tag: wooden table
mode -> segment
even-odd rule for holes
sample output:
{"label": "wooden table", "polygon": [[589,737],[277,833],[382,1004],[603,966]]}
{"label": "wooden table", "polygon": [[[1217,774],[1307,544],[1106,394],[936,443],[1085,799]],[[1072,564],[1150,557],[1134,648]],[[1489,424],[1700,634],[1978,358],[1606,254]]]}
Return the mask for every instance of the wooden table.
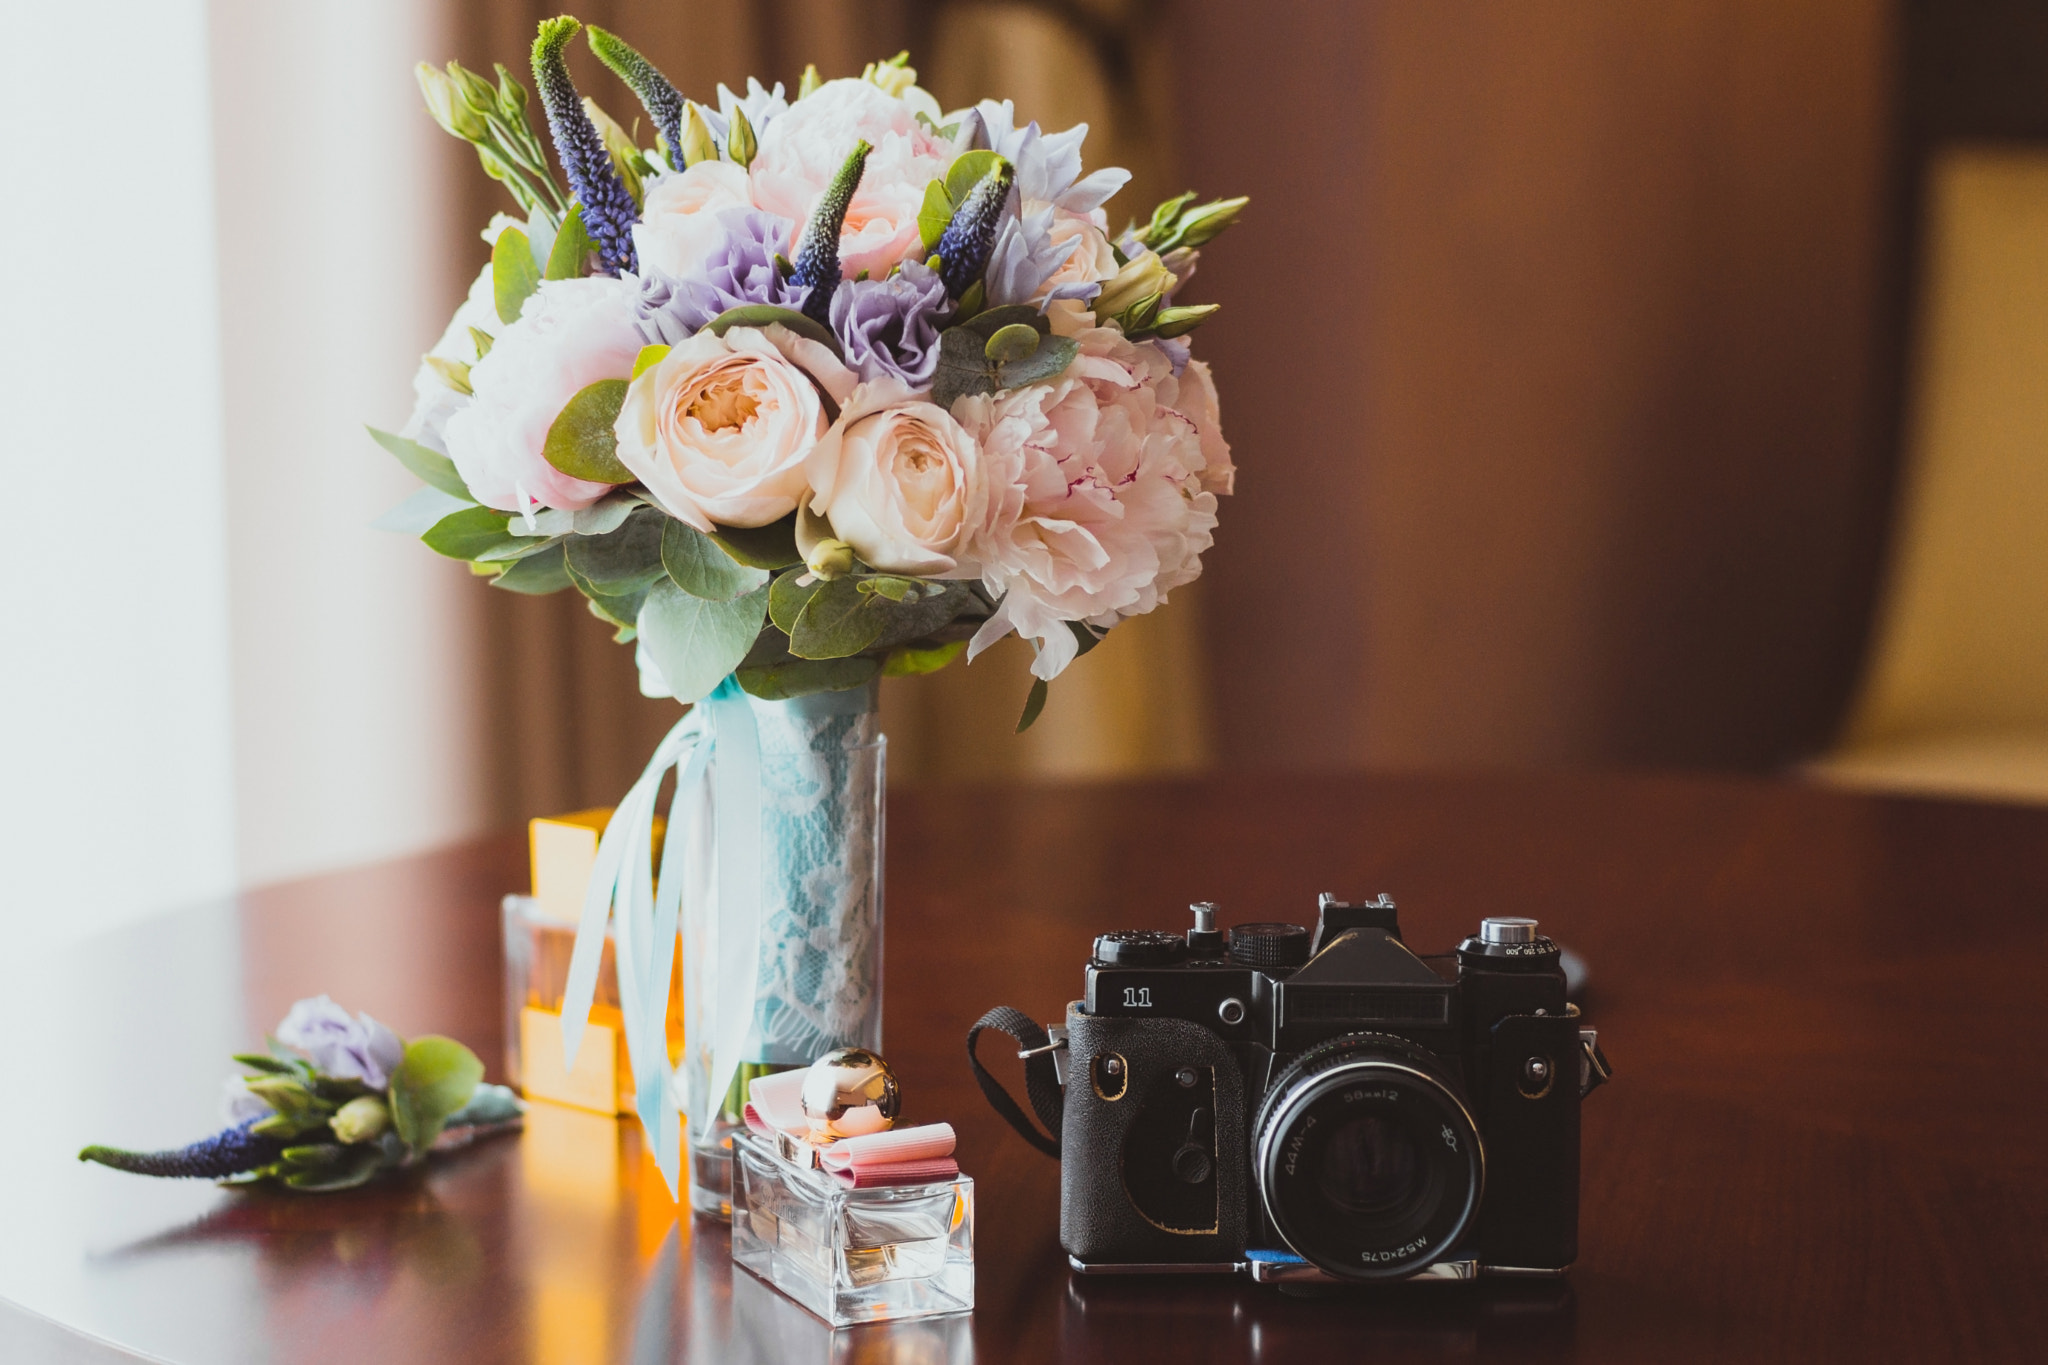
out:
{"label": "wooden table", "polygon": [[[1052,789],[938,789],[891,797],[887,1044],[918,1116],[950,1118],[978,1188],[979,1310],[970,1318],[833,1333],[729,1264],[725,1229],[676,1217],[630,1126],[542,1104],[525,1135],[480,1147],[415,1182],[333,1197],[251,1195],[125,1176],[70,1160],[84,1141],[163,1145],[211,1130],[226,1053],[258,1037],[297,996],[324,991],[407,1032],[448,1031],[494,1053],[501,1031],[497,897],[524,880],[521,844],[510,838],[293,885],[139,925],[47,962],[7,957],[0,1121],[0,1359],[234,1361],[1044,1361],[1411,1359],[1989,1361],[2048,1357],[2048,1015],[2048,811],[1849,796],[1775,783],[1691,778],[1273,779]],[[1592,965],[1588,1007],[1618,1074],[1586,1107],[1582,1259],[1564,1288],[1414,1286],[1334,1301],[1299,1301],[1237,1281],[1084,1281],[1070,1276],[1056,1239],[1057,1168],[1004,1129],[972,1086],[960,1050],[967,1023],[1004,1001],[1051,1020],[1078,990],[1090,935],[1111,926],[1181,927],[1190,899],[1220,900],[1224,919],[1310,918],[1321,890],[1395,894],[1412,944],[1445,948],[1486,913],[1531,913]]]}

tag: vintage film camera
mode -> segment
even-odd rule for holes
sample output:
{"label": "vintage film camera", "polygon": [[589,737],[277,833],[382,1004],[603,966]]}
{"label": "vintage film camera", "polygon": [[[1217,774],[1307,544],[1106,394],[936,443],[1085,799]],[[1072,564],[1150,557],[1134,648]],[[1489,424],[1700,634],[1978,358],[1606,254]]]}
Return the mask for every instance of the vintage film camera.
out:
{"label": "vintage film camera", "polygon": [[993,1026],[1020,1039],[1032,1107],[1057,1141],[1032,1131],[1022,1112],[975,1061],[983,1090],[1021,1132],[1062,1161],[1061,1241],[1079,1273],[1239,1273],[1263,1281],[1467,1280],[1483,1274],[1561,1276],[1577,1256],[1581,1099],[1611,1074],[1594,1033],[1569,1001],[1560,951],[1529,918],[1491,917],[1450,956],[1421,958],[1404,945],[1390,898],[1349,905],[1324,894],[1314,935],[1296,924],[1244,924],[1219,932],[1211,905],[1198,904],[1186,935],[1132,930],[1099,936],[1086,971],[1086,998],[1069,1005],[1064,1028],[1043,1031],[1016,1010],[994,1010],[974,1031]]}

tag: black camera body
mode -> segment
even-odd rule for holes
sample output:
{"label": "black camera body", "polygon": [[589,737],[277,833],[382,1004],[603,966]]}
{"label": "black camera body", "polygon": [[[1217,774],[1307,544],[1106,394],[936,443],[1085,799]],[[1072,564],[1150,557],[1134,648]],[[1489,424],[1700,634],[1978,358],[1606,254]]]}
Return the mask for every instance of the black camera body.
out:
{"label": "black camera body", "polygon": [[1297,924],[1239,924],[1225,937],[1202,904],[1187,935],[1127,931],[1097,938],[1082,1000],[1069,1005],[1064,1031],[1061,1239],[1075,1269],[1086,1273],[1233,1272],[1264,1280],[1467,1279],[1482,1273],[1561,1275],[1577,1256],[1581,1098],[1609,1074],[1595,1037],[1569,1001],[1560,950],[1527,919],[1491,918],[1452,955],[1425,960],[1404,945],[1391,899],[1349,905],[1324,895],[1314,936]]}

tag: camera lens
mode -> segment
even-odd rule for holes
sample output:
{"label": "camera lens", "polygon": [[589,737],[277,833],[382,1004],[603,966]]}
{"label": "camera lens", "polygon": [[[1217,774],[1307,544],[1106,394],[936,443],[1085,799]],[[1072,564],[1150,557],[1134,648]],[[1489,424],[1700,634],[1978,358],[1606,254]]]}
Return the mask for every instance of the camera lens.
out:
{"label": "camera lens", "polygon": [[1477,1129],[1448,1076],[1428,1052],[1400,1038],[1359,1033],[1325,1043],[1305,1053],[1278,1076],[1263,1102],[1255,1131],[1255,1169],[1268,1218],[1294,1252],[1335,1275],[1362,1280],[1400,1278],[1451,1254],[1477,1213],[1485,1163]]}

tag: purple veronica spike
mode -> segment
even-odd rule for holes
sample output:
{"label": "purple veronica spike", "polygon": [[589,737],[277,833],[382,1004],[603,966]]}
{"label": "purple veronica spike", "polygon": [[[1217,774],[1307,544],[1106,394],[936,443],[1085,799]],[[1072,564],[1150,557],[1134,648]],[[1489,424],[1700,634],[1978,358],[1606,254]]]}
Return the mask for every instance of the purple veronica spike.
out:
{"label": "purple veronica spike", "polygon": [[918,389],[928,385],[934,375],[939,357],[937,317],[949,306],[946,287],[938,273],[919,261],[909,260],[889,279],[842,282],[830,305],[831,328],[844,347],[846,360],[866,382],[891,375]]}
{"label": "purple veronica spike", "polygon": [[831,297],[843,278],[837,248],[849,204],[859,185],[871,147],[865,139],[860,140],[822,194],[796,246],[794,258],[794,280],[811,288],[804,307],[806,315],[821,323],[829,323]]}
{"label": "purple veronica spike", "polygon": [[970,190],[934,248],[941,261],[940,274],[953,297],[961,297],[984,273],[1011,194],[1015,172],[1008,162],[1000,162]]}
{"label": "purple veronica spike", "polygon": [[636,305],[640,329],[649,343],[675,345],[730,308],[751,304],[770,304],[801,310],[809,289],[781,276],[774,256],[790,238],[791,221],[758,209],[730,208],[720,211],[717,221],[725,233],[725,242],[708,254],[700,268],[680,280],[651,270],[642,279]]}
{"label": "purple veronica spike", "polygon": [[277,1160],[287,1144],[277,1139],[250,1133],[254,1118],[184,1148],[145,1153],[100,1146],[88,1146],[79,1153],[79,1160],[92,1161],[128,1172],[161,1177],[219,1179],[251,1171]]}
{"label": "purple veronica spike", "polygon": [[563,49],[582,26],[575,19],[565,16],[542,21],[532,52],[533,71],[552,138],[576,200],[581,204],[583,227],[597,245],[604,272],[614,276],[637,267],[631,230],[638,213],[604,146],[602,138],[584,110],[563,59]]}

